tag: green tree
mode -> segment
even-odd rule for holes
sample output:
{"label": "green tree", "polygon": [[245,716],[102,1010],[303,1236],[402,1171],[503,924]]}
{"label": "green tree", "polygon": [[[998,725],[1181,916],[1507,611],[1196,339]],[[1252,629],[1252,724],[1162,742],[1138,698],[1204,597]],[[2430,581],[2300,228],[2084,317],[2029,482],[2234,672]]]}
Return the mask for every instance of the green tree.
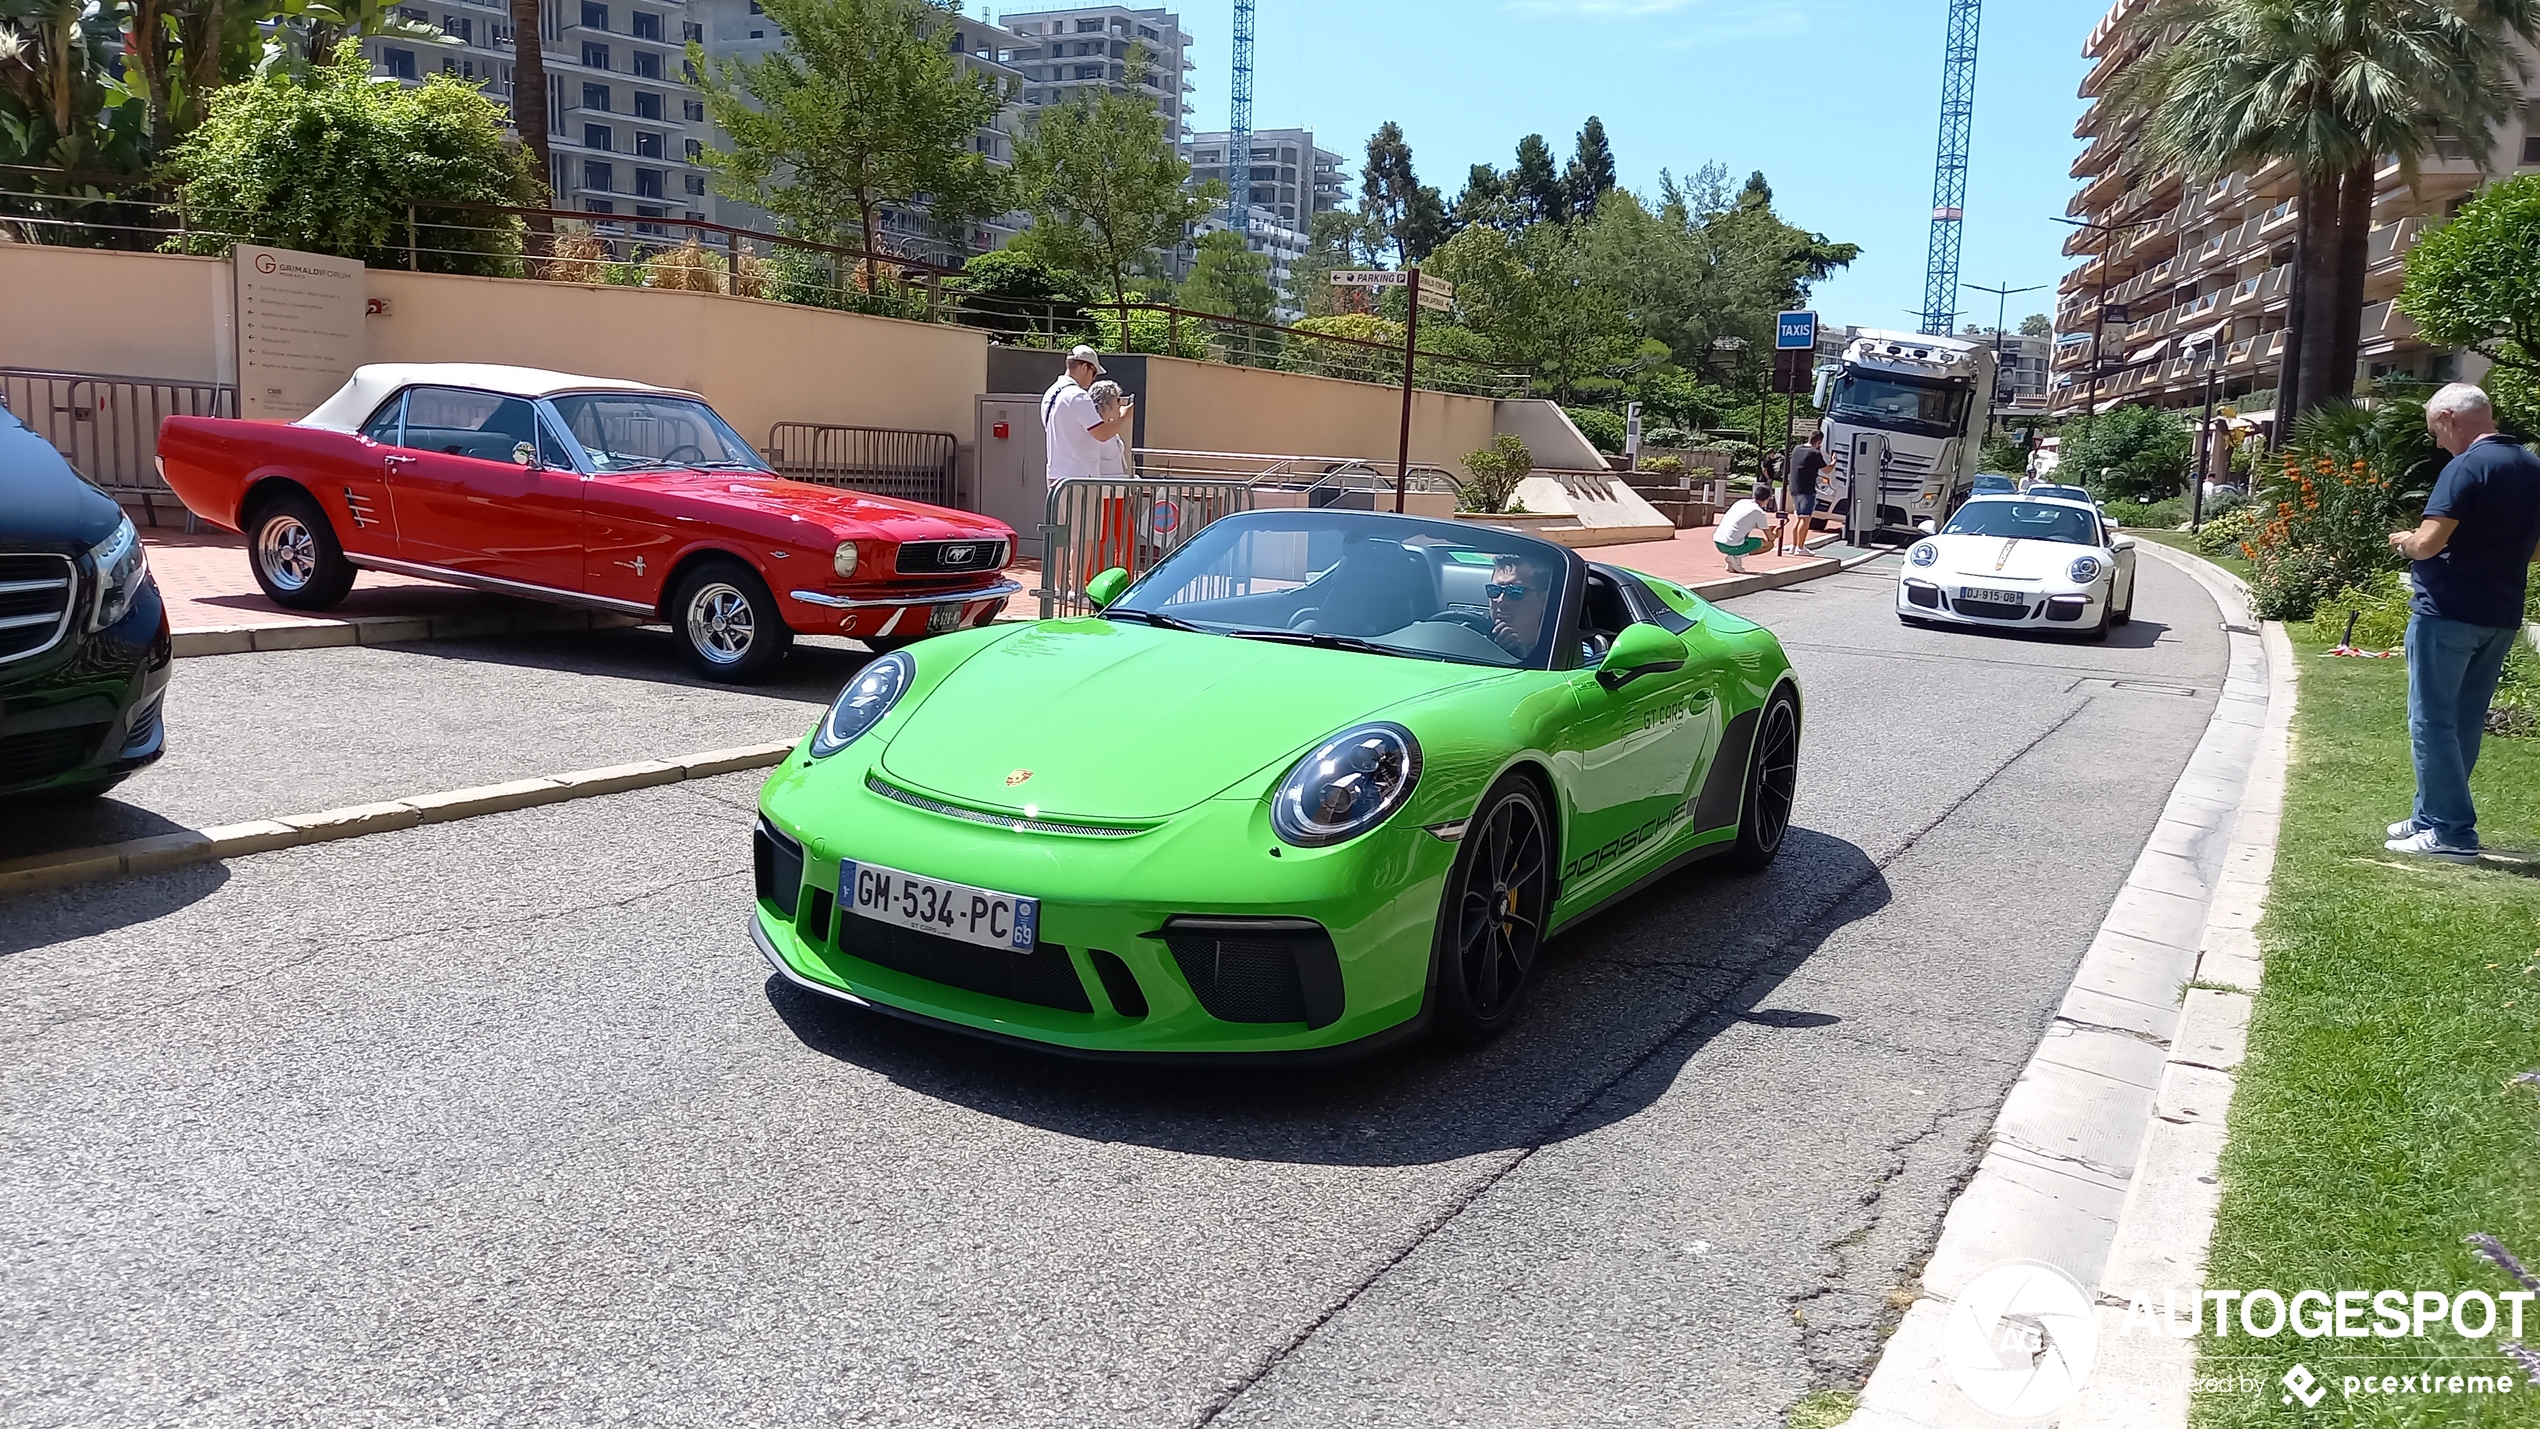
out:
{"label": "green tree", "polygon": [[1144,49],[1132,45],[1128,69],[1131,84],[1123,91],[1080,89],[1070,103],[1042,108],[1030,130],[1015,140],[1014,169],[1022,200],[1034,217],[1033,241],[1039,252],[1107,282],[1107,295],[1113,302],[1126,299],[1129,272],[1149,264],[1156,251],[1179,244],[1186,229],[1225,200],[1225,184],[1213,180],[1195,189],[1187,187],[1190,167],[1178,156],[1153,101],[1135,91],[1148,66]]}
{"label": "green tree", "polygon": [[267,244],[353,258],[378,266],[404,266],[409,205],[424,237],[419,266],[435,271],[502,275],[514,271],[521,248],[521,225],[447,204],[520,204],[542,188],[522,151],[505,140],[505,111],[471,84],[437,75],[419,88],[374,82],[356,43],[347,41],[332,61],[300,79],[277,72],[215,93],[208,116],[169,158],[170,172],[185,184],[193,234],[166,246],[177,251],[225,253],[234,235]]}
{"label": "green tree", "polygon": [[1309,317],[1333,316],[1340,311],[1338,298],[1329,280],[1330,273],[1351,267],[1360,220],[1356,214],[1341,210],[1328,210],[1314,215],[1308,227],[1308,245],[1304,253],[1291,263],[1287,304],[1290,311]]}
{"label": "green tree", "polygon": [[1519,141],[1516,152],[1516,163],[1508,178],[1510,193],[1520,208],[1524,222],[1566,222],[1570,215],[1569,194],[1555,165],[1550,148],[1541,134],[1529,134]]}
{"label": "green tree", "polygon": [[1272,265],[1268,256],[1250,251],[1242,235],[1222,229],[1202,235],[1196,244],[1193,266],[1180,291],[1180,305],[1202,312],[1269,322],[1275,308],[1276,292],[1270,280]]}
{"label": "green tree", "polygon": [[1589,258],[1583,234],[1559,224],[1537,223],[1513,235],[1491,227],[1468,228],[1440,248],[1425,267],[1456,285],[1455,306],[1465,325],[1484,338],[1501,362],[1533,368],[1536,389],[1565,403],[1616,391],[1619,375],[1634,370],[1641,340],[1624,301]]}
{"label": "green tree", "polygon": [[[80,0],[0,0],[0,164],[55,168],[66,173],[139,174],[149,160],[140,107],[125,105],[115,69],[120,37],[111,12]],[[66,194],[83,203],[0,197],[0,214],[51,218],[96,216],[106,221],[146,222],[143,214],[117,215],[90,202],[108,197],[101,189],[32,175],[12,175],[6,189]],[[31,223],[18,228],[13,236],[22,242],[68,243],[76,232]]]}
{"label": "green tree", "polygon": [[1052,266],[1026,251],[1011,247],[973,256],[967,263],[957,289],[967,295],[959,320],[965,325],[988,329],[1012,341],[1052,340],[1083,331],[1088,319],[1085,305],[1088,295],[1077,275]]}
{"label": "green tree", "polygon": [[2045,314],[2033,314],[2023,319],[2018,329],[2018,333],[2023,336],[2051,336],[2054,331],[2052,319]]}
{"label": "green tree", "polygon": [[730,150],[708,149],[702,157],[723,193],[766,209],[794,236],[864,248],[866,290],[879,291],[884,207],[923,208],[940,230],[954,229],[1006,207],[1004,181],[972,142],[1010,96],[995,77],[965,68],[946,44],[952,25],[950,8],[925,0],[763,0],[766,17],[786,34],[789,43],[761,58],[710,58],[696,41],[687,48],[709,116],[733,140]]}
{"label": "green tree", "polygon": [[2194,458],[2190,430],[2177,413],[2131,405],[2091,419],[2064,433],[2058,476],[2076,478],[2098,498],[2108,500],[2163,499],[2181,494]]}
{"label": "green tree", "polygon": [[1577,137],[1574,156],[1565,172],[1563,184],[1571,213],[1577,216],[1592,215],[1598,203],[1617,186],[1616,165],[1610,150],[1605,129],[1598,117],[1590,116]]}
{"label": "green tree", "polygon": [[2140,123],[2145,163],[2173,162],[2196,174],[2219,174],[2285,159],[2297,174],[2299,211],[2288,352],[2281,382],[2291,416],[2349,395],[2358,352],[2376,171],[2391,157],[2413,183],[2418,165],[2442,141],[2464,142],[2473,154],[2491,152],[2497,125],[2518,106],[2522,67],[2511,42],[2540,40],[2540,4],[2532,0],[2178,0],[2138,10],[2121,24],[2119,43],[2151,42],[2155,47],[2109,88],[2107,121]]}
{"label": "green tree", "polygon": [[1519,226],[1518,206],[1508,179],[1490,164],[1478,163],[1470,166],[1464,187],[1457,197],[1448,215],[1447,237],[1477,224],[1503,228]]}
{"label": "green tree", "polygon": [[1438,189],[1418,183],[1412,153],[1399,124],[1386,120],[1369,139],[1362,174],[1361,212],[1366,223],[1392,251],[1401,266],[1419,262],[1449,235],[1450,221]]}
{"label": "green tree", "polygon": [[2502,368],[2512,369],[2526,384],[2540,377],[2540,174],[2499,183],[2468,203],[2452,221],[2427,233],[2408,254],[2398,304],[2433,345],[2474,349]]}

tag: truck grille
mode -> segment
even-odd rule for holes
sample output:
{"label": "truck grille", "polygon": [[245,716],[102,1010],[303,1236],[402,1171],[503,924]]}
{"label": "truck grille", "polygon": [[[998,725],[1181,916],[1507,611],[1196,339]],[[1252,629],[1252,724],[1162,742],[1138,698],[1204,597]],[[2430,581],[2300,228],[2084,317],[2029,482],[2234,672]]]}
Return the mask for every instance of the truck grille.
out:
{"label": "truck grille", "polygon": [[76,589],[75,568],[68,558],[50,553],[0,553],[0,662],[28,657],[52,648],[62,638],[70,622]]}
{"label": "truck grille", "polygon": [[903,543],[897,550],[896,571],[904,575],[948,575],[1002,570],[1006,561],[1006,543],[1000,539]]}

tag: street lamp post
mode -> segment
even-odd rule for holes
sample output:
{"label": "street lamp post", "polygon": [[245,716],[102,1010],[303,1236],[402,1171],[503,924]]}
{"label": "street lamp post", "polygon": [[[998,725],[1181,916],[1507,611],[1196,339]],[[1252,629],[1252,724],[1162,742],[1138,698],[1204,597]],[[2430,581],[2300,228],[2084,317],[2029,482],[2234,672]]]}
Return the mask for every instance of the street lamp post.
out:
{"label": "street lamp post", "polygon": [[[1966,283],[1961,286],[1977,291],[1995,294],[1998,298],[1997,324],[1993,334],[1997,360],[1996,385],[1999,390],[2003,347],[2004,327],[2007,317],[2007,297],[2015,294],[2042,290],[2050,285],[2041,284],[2022,287],[1994,286]],[[1990,407],[1986,435],[1989,443],[1993,430],[1993,417]],[[2097,355],[2094,350],[2094,362]]]}
{"label": "street lamp post", "polygon": [[2102,353],[2108,285],[2108,259],[2117,234],[2140,228],[2157,226],[2163,219],[2151,219],[2122,224],[2103,224],[2062,216],[2049,216],[2053,221],[2102,234],[2100,273],[2095,308],[2097,315],[2093,324],[2091,373],[2084,417],[2095,417],[2099,381],[2105,365]]}
{"label": "street lamp post", "polygon": [[2221,363],[2220,335],[2222,325],[2218,324],[2206,339],[2207,373],[2203,418],[2200,425],[2197,464],[2191,495],[2191,532],[2201,530],[2204,488],[2209,476],[2210,453],[2213,442],[2213,425]]}

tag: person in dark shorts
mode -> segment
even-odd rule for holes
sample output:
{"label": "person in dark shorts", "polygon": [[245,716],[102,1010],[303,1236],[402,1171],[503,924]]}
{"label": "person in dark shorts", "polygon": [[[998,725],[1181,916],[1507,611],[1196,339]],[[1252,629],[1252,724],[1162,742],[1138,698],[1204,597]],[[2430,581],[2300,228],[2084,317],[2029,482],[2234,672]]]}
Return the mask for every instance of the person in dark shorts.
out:
{"label": "person in dark shorts", "polygon": [[2488,710],[2511,645],[2521,635],[2530,565],[2540,561],[2540,458],[2497,431],[2491,399],[2480,388],[2456,382],[2426,401],[2426,422],[2438,445],[2453,456],[2438,478],[2418,529],[2390,534],[2392,549],[2412,561],[2413,609],[2404,645],[2409,677],[2408,711],[2417,791],[2413,816],[2389,827],[2389,851],[2456,862],[2472,862],[2481,850],[2469,781],[2479,756]]}
{"label": "person in dark shorts", "polygon": [[1822,427],[1805,444],[1794,449],[1787,464],[1787,508],[1791,519],[1784,527],[1784,538],[1791,553],[1806,554],[1809,536],[1813,533],[1819,478],[1830,464],[1824,450],[1824,433]]}

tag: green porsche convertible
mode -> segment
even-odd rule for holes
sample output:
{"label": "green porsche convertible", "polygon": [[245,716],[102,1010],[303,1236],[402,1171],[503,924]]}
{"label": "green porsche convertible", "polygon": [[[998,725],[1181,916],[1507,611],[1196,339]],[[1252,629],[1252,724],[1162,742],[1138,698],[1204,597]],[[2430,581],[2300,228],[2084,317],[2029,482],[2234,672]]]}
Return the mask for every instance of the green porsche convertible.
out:
{"label": "green porsche convertible", "polygon": [[780,976],[802,989],[924,1022],[1078,1054],[1301,1054],[1370,1048],[1432,1028],[1466,1042],[1492,1037],[1516,1017],[1546,937],[1700,858],[1758,870],[1780,849],[1792,809],[1801,725],[1800,691],[1775,637],[1680,588],[1521,534],[1457,522],[1322,509],[1250,511],[1209,525],[1133,585],[1116,570],[1088,583],[1098,614],[943,635],[865,666],[763,788],[755,840],[755,942]]}

